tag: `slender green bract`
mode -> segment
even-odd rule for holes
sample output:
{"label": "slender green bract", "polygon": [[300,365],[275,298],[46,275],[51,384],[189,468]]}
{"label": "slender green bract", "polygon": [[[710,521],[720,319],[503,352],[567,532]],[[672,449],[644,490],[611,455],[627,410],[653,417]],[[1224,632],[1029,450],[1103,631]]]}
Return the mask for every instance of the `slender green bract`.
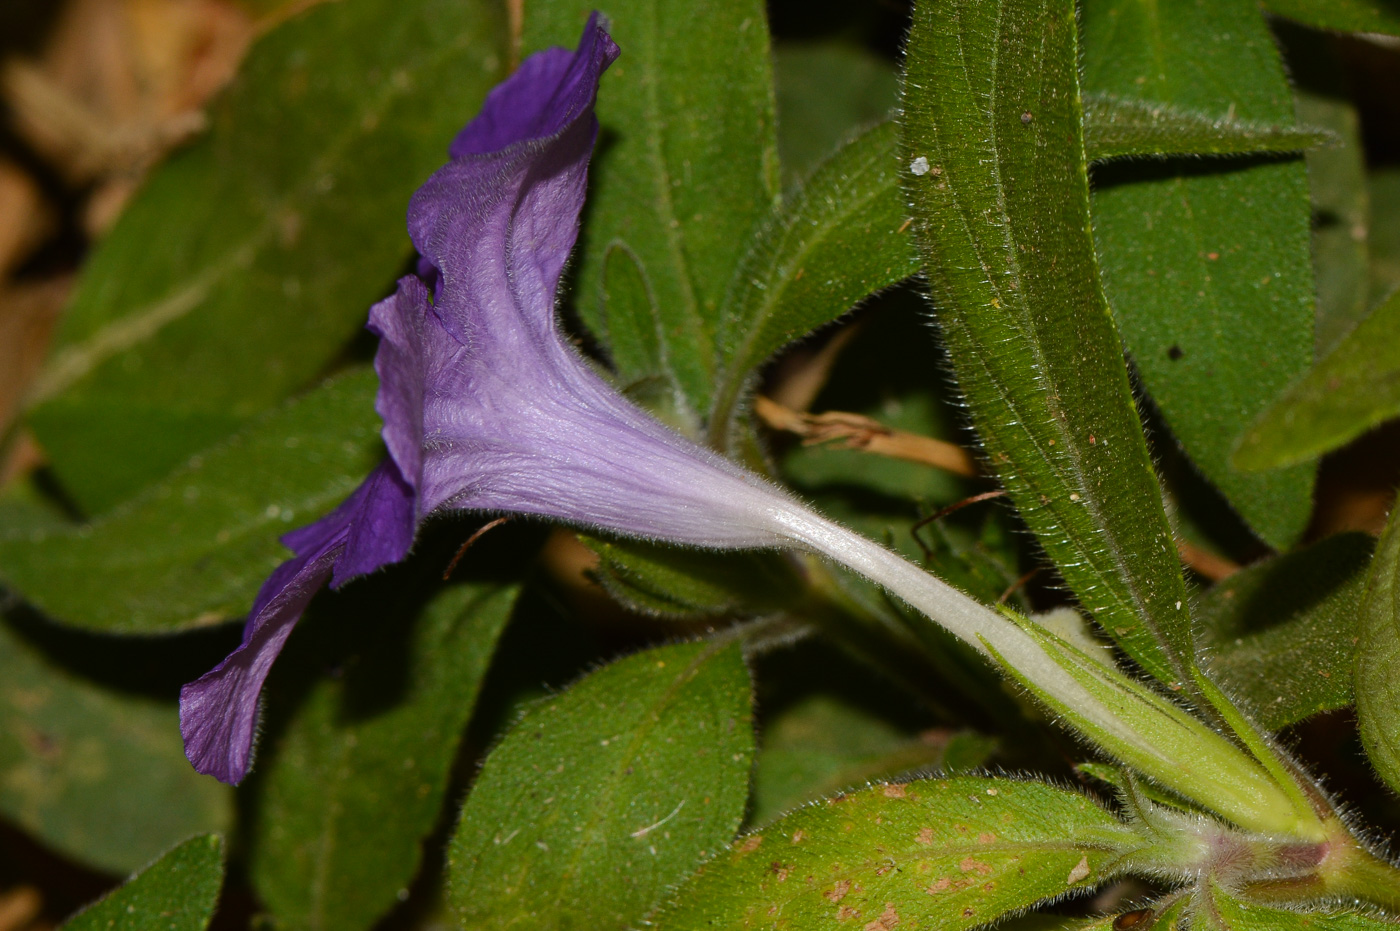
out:
{"label": "slender green bract", "polygon": [[449,850],[448,898],[460,922],[467,928],[584,929],[635,927],[669,887],[681,881],[732,838],[744,811],[754,746],[749,678],[737,641],[680,644],[646,651],[619,661],[583,679],[562,694],[530,708],[487,760],[467,801]]}
{"label": "slender green bract", "polygon": [[1045,899],[1096,886],[1112,875],[1116,861],[1140,842],[1134,833],[1086,797],[1039,783],[967,777],[878,786],[811,805],[735,842],[728,851],[706,865],[651,922],[658,931],[840,927],[882,929],[929,927],[955,931],[985,924]]}
{"label": "slender green bract", "polygon": [[[1275,393],[1308,368],[1313,354],[1314,307],[1309,224],[1311,216],[1305,165],[1297,158],[1124,163],[1095,170],[1094,229],[1107,294],[1125,342],[1145,388],[1190,459],[1261,538],[1276,548],[1287,548],[1303,530],[1311,509],[1312,469],[1304,468],[1262,476],[1240,472],[1228,461],[1236,438]],[[1256,0],[1215,0],[1206,6],[1191,0],[1088,0],[1082,5],[1084,82],[1086,90],[1284,127],[1294,124],[1293,101],[1277,50]]]}
{"label": "slender green bract", "polygon": [[1400,509],[1395,509],[1378,544],[1367,580],[1360,613],[1354,684],[1360,733],[1371,763],[1393,791],[1400,792],[1400,678],[1395,674],[1400,665]]}
{"label": "slender green bract", "polygon": [[34,390],[44,402],[29,419],[66,491],[89,516],[104,512],[258,414],[311,384],[362,327],[368,307],[388,290],[409,253],[402,222],[410,192],[444,160],[446,144],[502,74],[501,18],[488,0],[349,0],[319,6],[272,32],[252,50],[230,92],[210,110],[210,133],[157,170],[91,259],[58,334],[54,354]]}
{"label": "slender green bract", "polygon": [[906,57],[902,164],[916,235],[950,357],[990,461],[1025,519],[1076,595],[1106,630],[1151,674],[1167,682],[1185,681],[1192,654],[1187,599],[1171,533],[1133,403],[1119,339],[1100,287],[1090,230],[1087,170],[1082,139],[1074,5],[1066,0],[943,1],[918,5]]}
{"label": "slender green bract", "polygon": [[1090,162],[1123,157],[1186,155],[1232,155],[1295,152],[1329,144],[1335,137],[1325,130],[1247,122],[1227,113],[1218,116],[1139,98],[1124,98],[1103,93],[1084,95],[1084,139],[1087,157]]}
{"label": "slender green bract", "polygon": [[1400,35],[1400,10],[1391,0],[1265,0],[1263,6],[1270,12],[1319,29]]}
{"label": "slender green bract", "polygon": [[218,834],[210,834],[192,838],[169,851],[100,901],[84,910],[63,925],[63,931],[203,931],[208,925],[217,904],[223,877],[224,843]]}
{"label": "slender green bract", "polygon": [[261,583],[288,553],[276,537],[334,508],[382,455],[373,400],[378,380],[366,366],[344,374],[246,426],[240,433],[191,459],[186,465],[120,508],[89,525],[16,536],[0,535],[0,578],[49,616],[71,625],[112,633],[165,633],[245,615]]}

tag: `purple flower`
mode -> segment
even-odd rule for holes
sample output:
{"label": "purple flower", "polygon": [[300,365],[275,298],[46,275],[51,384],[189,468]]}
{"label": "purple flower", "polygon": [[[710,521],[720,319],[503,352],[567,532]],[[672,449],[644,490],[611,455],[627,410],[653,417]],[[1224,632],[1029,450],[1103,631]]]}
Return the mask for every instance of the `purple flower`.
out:
{"label": "purple flower", "polygon": [[371,308],[369,328],[382,338],[375,365],[382,382],[376,404],[390,456],[334,513],[283,538],[296,555],[278,568],[259,590],[240,646],[220,665],[181,692],[181,729],[194,768],[231,784],[241,781],[250,766],[260,691],[271,665],[309,601],[328,582],[334,587],[406,557],[421,521],[439,510],[466,509],[528,513],[639,537],[721,548],[770,547],[787,542],[785,514],[801,507],[766,482],[676,434],[621,397],[559,333],[553,309],[559,277],[576,239],[597,123],[592,110],[599,78],[619,52],[594,14],[575,52],[555,47],[532,56],[487,98],[482,111],[450,144],[450,160],[411,199],[407,222],[424,277],[404,277],[394,295]]}

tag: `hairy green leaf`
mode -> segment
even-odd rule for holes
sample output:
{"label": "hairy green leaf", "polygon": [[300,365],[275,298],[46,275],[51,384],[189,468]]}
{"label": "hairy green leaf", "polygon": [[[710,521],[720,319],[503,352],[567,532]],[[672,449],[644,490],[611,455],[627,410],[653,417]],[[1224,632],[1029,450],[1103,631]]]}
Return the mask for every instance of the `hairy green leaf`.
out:
{"label": "hairy green leaf", "polygon": [[891,62],[847,41],[802,42],[776,43],[773,50],[774,72],[778,122],[777,138],[785,184],[806,176],[855,131],[885,120],[898,103],[898,79]]}
{"label": "hairy green leaf", "polygon": [[1127,378],[1119,339],[1101,290],[1090,233],[1087,171],[1081,133],[1074,4],[1064,0],[947,0],[919,5],[906,56],[903,164],[919,242],[946,344],[986,453],[1023,516],[1076,595],[1102,626],[1152,675],[1169,682],[1184,681],[1192,655],[1185,587]]}
{"label": "hairy green leaf", "polygon": [[1400,35],[1400,6],[1392,0],[1264,0],[1263,6],[1270,12],[1318,29]]}
{"label": "hairy green leaf", "polygon": [[1287,909],[1251,902],[1233,895],[1212,879],[1206,889],[1196,896],[1190,907],[1191,928],[1203,931],[1393,931],[1395,923],[1378,916],[1355,911],[1334,910],[1330,911]]}
{"label": "hairy green leaf", "polygon": [[1234,460],[1241,468],[1268,469],[1308,461],[1341,446],[1375,426],[1400,414],[1400,292],[1396,292],[1350,331],[1301,378],[1281,393],[1258,417],[1240,439]]}
{"label": "hairy green leaf", "polygon": [[250,870],[254,886],[280,927],[345,931],[368,928],[406,892],[422,857],[420,844],[439,819],[450,769],[499,636],[511,613],[516,590],[481,583],[432,588],[425,579],[401,571],[388,574],[367,593],[361,585],[349,594],[320,601],[279,666],[282,681],[303,682],[334,662],[335,673],[322,675],[262,751],[265,765],[257,774]]}
{"label": "hairy green leaf", "polygon": [[1369,535],[1356,533],[1333,536],[1309,547],[1246,568],[1215,585],[1202,601],[1197,612],[1209,672],[1227,691],[1253,711],[1256,722],[1268,729],[1279,729],[1321,711],[1345,707],[1353,701],[1351,668],[1356,654],[1357,618],[1373,544]]}
{"label": "hairy green leaf", "polygon": [[223,877],[223,839],[215,833],[192,838],[169,851],[105,897],[68,920],[62,927],[64,931],[203,931],[208,925],[217,904]]}
{"label": "hairy green leaf", "polygon": [[864,298],[917,273],[919,260],[906,232],[908,211],[898,191],[897,127],[885,123],[845,145],[810,178],[771,220],[735,271],[718,340],[719,383],[711,416],[712,439],[723,440],[732,426],[742,391],[759,366],[782,346],[841,316]]}
{"label": "hairy green leaf", "polygon": [[92,525],[21,536],[0,535],[0,577],[48,615],[67,624],[114,633],[163,633],[207,624],[246,613],[261,583],[288,554],[276,536],[322,515],[358,485],[382,454],[373,402],[377,381],[367,366],[342,375],[248,425],[240,433],[191,459],[183,468]]}
{"label": "hairy green leaf", "polygon": [[66,671],[7,624],[0,623],[0,814],[35,837],[78,861],[119,873],[131,871],[181,839],[197,832],[224,830],[231,821],[231,794],[226,788],[195,773],[184,757],[175,705],[106,688]]}
{"label": "hairy green leaf", "polygon": [[1118,859],[1138,843],[1134,833],[1084,796],[1035,782],[964,777],[878,786],[805,808],[737,841],[676,893],[673,900],[650,924],[661,931],[709,928],[744,929],[807,928],[848,921],[855,928],[935,927],[952,931],[983,925],[1045,899],[1096,886],[1112,875]]}
{"label": "hairy green leaf", "polygon": [[1378,543],[1367,578],[1359,615],[1354,682],[1359,729],[1368,756],[1375,769],[1394,791],[1400,792],[1400,678],[1394,674],[1400,661],[1400,552],[1400,508],[1395,508]]}
{"label": "hairy green leaf", "polygon": [[[623,52],[599,87],[597,111],[602,130],[591,170],[588,216],[578,260],[575,298],[581,317],[607,347],[612,344],[612,312],[637,308],[636,302],[604,302],[603,282],[607,255],[618,242],[626,245],[649,285],[657,319],[630,320],[618,325],[636,332],[659,325],[664,373],[682,388],[696,412],[707,410],[714,379],[714,343],[726,284],[750,234],[778,196],[778,171],[769,41],[764,5],[758,0],[738,0],[709,6],[684,0],[616,0],[606,7],[612,34]],[[530,6],[524,21],[523,47],[526,54],[548,45],[572,45],[595,0],[556,0]]]}
{"label": "hairy green leaf", "polygon": [[[1274,394],[1307,368],[1312,359],[1314,314],[1306,169],[1301,159],[1114,164],[1095,171],[1094,228],[1106,292],[1142,382],[1188,456],[1261,538],[1276,548],[1286,548],[1302,532],[1310,513],[1313,470],[1305,467],[1263,476],[1239,472],[1228,460],[1235,439]],[[1085,86],[1088,90],[1282,126],[1293,125],[1293,99],[1272,37],[1255,0],[1219,0],[1206,6],[1187,0],[1145,4],[1137,0],[1091,0],[1083,5]]]}
{"label": "hairy green leaf", "polygon": [[90,260],[57,338],[56,351],[35,390],[44,402],[30,421],[66,490],[89,515],[101,513],[312,381],[362,327],[369,305],[389,288],[409,253],[403,218],[410,194],[445,158],[445,147],[501,75],[499,16],[487,0],[349,0],[317,7],[267,35],[251,53],[232,89],[212,111],[210,135],[175,156],[155,174]]}
{"label": "hairy green leaf", "polygon": [[618,661],[583,679],[562,694],[530,708],[487,760],[467,802],[450,848],[449,900],[465,927],[552,929],[622,928],[638,922],[663,893],[734,836],[744,810],[754,747],[749,677],[737,642],[699,642],[653,649]]}
{"label": "hairy green leaf", "polygon": [[1370,204],[1370,222],[1368,230],[1368,240],[1370,263],[1370,305],[1377,305],[1390,296],[1400,285],[1400,169],[1383,168],[1371,172],[1368,177],[1367,191]]}
{"label": "hairy green leaf", "polygon": [[1119,97],[1109,93],[1084,94],[1084,143],[1088,160],[1098,161],[1124,157],[1183,155],[1229,155],[1296,152],[1335,143],[1336,137],[1329,131],[1250,122],[1236,118],[1233,114],[1214,116],[1156,101],[1132,97]]}

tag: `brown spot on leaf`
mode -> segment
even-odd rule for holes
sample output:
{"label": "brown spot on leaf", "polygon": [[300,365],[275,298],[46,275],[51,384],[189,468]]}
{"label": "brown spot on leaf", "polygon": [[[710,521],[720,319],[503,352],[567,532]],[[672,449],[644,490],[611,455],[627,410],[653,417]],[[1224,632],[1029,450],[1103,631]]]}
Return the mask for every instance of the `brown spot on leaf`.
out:
{"label": "brown spot on leaf", "polygon": [[931,827],[925,827],[921,829],[916,837],[916,842],[925,846],[930,846],[933,844],[934,834]]}
{"label": "brown spot on leaf", "polygon": [[760,835],[754,835],[745,839],[736,849],[741,854],[746,854],[756,850],[761,844],[764,838]]}
{"label": "brown spot on leaf", "polygon": [[793,834],[791,838],[791,843],[796,844],[801,842],[805,836],[805,832],[801,829],[797,829]]}
{"label": "brown spot on leaf", "polygon": [[880,917],[866,924],[863,931],[891,931],[901,922],[893,903],[886,903],[883,911]]}
{"label": "brown spot on leaf", "polygon": [[1084,879],[1089,876],[1091,871],[1087,859],[1085,854],[1070,872],[1067,877],[1066,884],[1072,885]]}
{"label": "brown spot on leaf", "polygon": [[993,867],[989,864],[971,857],[965,857],[959,864],[959,868],[963,873],[975,871],[981,875],[988,875],[993,872]]}
{"label": "brown spot on leaf", "polygon": [[836,917],[838,921],[845,921],[854,918],[858,918],[860,914],[858,910],[848,906],[842,906],[839,910]]}
{"label": "brown spot on leaf", "polygon": [[943,877],[928,886],[925,891],[932,896],[946,891],[951,887],[951,881],[948,877]]}
{"label": "brown spot on leaf", "polygon": [[904,798],[907,794],[905,787],[903,785],[891,784],[883,787],[883,793],[886,798]]}
{"label": "brown spot on leaf", "polygon": [[996,834],[989,832],[983,832],[978,835],[977,839],[980,844],[989,844],[994,843],[997,839]]}
{"label": "brown spot on leaf", "polygon": [[838,903],[849,893],[852,883],[848,880],[840,880],[835,883],[833,888],[822,895],[833,903]]}

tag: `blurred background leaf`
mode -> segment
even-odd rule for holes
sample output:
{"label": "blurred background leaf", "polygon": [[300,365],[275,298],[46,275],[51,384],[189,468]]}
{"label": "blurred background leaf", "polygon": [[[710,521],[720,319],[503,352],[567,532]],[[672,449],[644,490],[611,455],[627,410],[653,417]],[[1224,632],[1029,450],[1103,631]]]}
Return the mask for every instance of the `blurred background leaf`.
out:
{"label": "blurred background leaf", "polygon": [[[1096,168],[1093,205],[1094,237],[1103,270],[1104,287],[1142,384],[1190,459],[1266,543],[1285,549],[1300,536],[1310,515],[1313,469],[1306,467],[1264,475],[1240,473],[1228,461],[1235,439],[1272,395],[1309,366],[1312,358],[1314,311],[1306,167],[1298,157],[1249,160],[1119,163]],[[1160,101],[1188,109],[1287,126],[1294,122],[1293,101],[1278,52],[1259,8],[1252,0],[1222,0],[1207,7],[1170,0],[1151,13],[1135,2],[1088,0],[1082,9],[1085,90]]]}
{"label": "blurred background leaf", "polygon": [[220,835],[212,834],[192,838],[176,847],[142,870],[125,884],[63,925],[65,931],[202,931],[208,926],[217,903],[223,878],[224,843]]}
{"label": "blurred background leaf", "polygon": [[229,93],[210,113],[210,134],[173,157],[153,176],[91,259],[57,336],[54,354],[32,391],[41,403],[28,418],[68,495],[86,514],[102,514],[261,411],[312,383],[355,337],[373,301],[387,292],[410,253],[403,221],[409,195],[445,158],[446,145],[503,73],[500,28],[494,4],[486,2],[348,0],[316,7],[269,33],[253,50]]}

